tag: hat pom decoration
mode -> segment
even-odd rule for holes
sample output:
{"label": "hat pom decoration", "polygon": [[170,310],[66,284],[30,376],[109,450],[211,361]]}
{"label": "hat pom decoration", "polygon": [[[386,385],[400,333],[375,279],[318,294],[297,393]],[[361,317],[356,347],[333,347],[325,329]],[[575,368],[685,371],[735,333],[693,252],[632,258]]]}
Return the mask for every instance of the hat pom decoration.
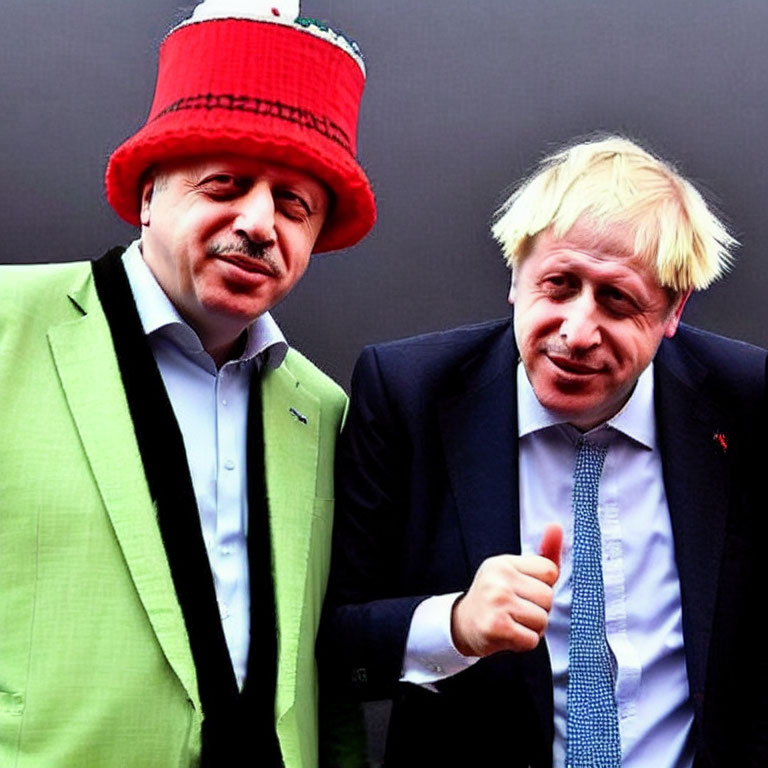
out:
{"label": "hat pom decoration", "polygon": [[216,18],[225,18],[232,17],[257,20],[273,18],[288,24],[293,23],[300,14],[300,4],[299,0],[238,0],[203,0],[194,10],[188,23],[209,20]]}

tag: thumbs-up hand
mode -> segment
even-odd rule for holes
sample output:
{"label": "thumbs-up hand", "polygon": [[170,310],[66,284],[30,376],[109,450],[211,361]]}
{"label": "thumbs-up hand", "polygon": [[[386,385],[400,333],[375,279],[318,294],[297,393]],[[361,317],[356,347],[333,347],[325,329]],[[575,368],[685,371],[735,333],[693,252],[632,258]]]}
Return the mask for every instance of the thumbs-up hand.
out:
{"label": "thumbs-up hand", "polygon": [[468,591],[454,603],[451,622],[452,639],[459,652],[467,656],[485,656],[504,650],[519,652],[531,650],[537,646],[546,629],[553,600],[553,587],[558,577],[563,534],[560,524],[550,524],[545,529],[539,549],[540,555],[499,555],[486,559],[479,567]]}
{"label": "thumbs-up hand", "polygon": [[539,549],[539,555],[552,561],[559,570],[561,552],[562,548],[563,534],[561,525],[557,523],[551,523],[547,525],[543,534]]}

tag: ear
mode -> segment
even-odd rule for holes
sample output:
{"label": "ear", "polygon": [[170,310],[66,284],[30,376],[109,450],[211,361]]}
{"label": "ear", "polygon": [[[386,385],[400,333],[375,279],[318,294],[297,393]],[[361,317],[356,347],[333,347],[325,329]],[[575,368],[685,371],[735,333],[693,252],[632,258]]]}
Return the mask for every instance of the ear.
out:
{"label": "ear", "polygon": [[141,194],[140,211],[140,223],[144,226],[149,226],[150,220],[151,201],[154,193],[154,179],[150,179],[144,183]]}
{"label": "ear", "polygon": [[515,270],[513,268],[511,276],[510,287],[507,299],[509,304],[513,306],[516,296],[516,289],[517,283]]}
{"label": "ear", "polygon": [[667,320],[664,332],[665,338],[672,338],[675,334],[678,328],[683,310],[692,292],[692,289],[678,295],[675,299],[675,302]]}

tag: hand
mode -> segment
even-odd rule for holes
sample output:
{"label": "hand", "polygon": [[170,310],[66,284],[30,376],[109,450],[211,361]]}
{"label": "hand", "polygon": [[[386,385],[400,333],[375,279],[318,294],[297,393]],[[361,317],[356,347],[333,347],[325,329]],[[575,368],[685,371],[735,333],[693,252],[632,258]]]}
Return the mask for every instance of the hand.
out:
{"label": "hand", "polygon": [[537,646],[546,629],[553,600],[553,587],[559,575],[559,564],[563,534],[560,524],[549,524],[543,535],[538,555],[500,555],[486,559],[478,569],[468,592],[456,601],[452,610],[451,629],[454,644],[462,655],[483,657],[504,650],[519,652],[531,650]]}

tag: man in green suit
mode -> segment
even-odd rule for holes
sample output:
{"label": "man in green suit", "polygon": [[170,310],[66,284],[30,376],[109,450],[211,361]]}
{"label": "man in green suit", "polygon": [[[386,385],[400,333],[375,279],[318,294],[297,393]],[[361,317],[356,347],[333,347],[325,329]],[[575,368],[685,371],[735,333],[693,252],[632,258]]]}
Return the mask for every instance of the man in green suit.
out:
{"label": "man in green suit", "polygon": [[301,279],[311,253],[349,246],[365,235],[376,217],[373,195],[355,156],[357,112],[365,77],[358,45],[326,26],[298,16],[298,4],[270,2],[265,14],[230,8],[228,0],[207,0],[162,42],[154,103],[146,124],[111,155],[106,178],[108,200],[123,218],[141,226],[141,239],[92,263],[0,267],[0,738],[0,766],[56,768],[253,765],[311,768],[319,763],[314,640],[327,575],[333,499],[332,453],[347,402],[342,390],[287,344],[268,311]]}

